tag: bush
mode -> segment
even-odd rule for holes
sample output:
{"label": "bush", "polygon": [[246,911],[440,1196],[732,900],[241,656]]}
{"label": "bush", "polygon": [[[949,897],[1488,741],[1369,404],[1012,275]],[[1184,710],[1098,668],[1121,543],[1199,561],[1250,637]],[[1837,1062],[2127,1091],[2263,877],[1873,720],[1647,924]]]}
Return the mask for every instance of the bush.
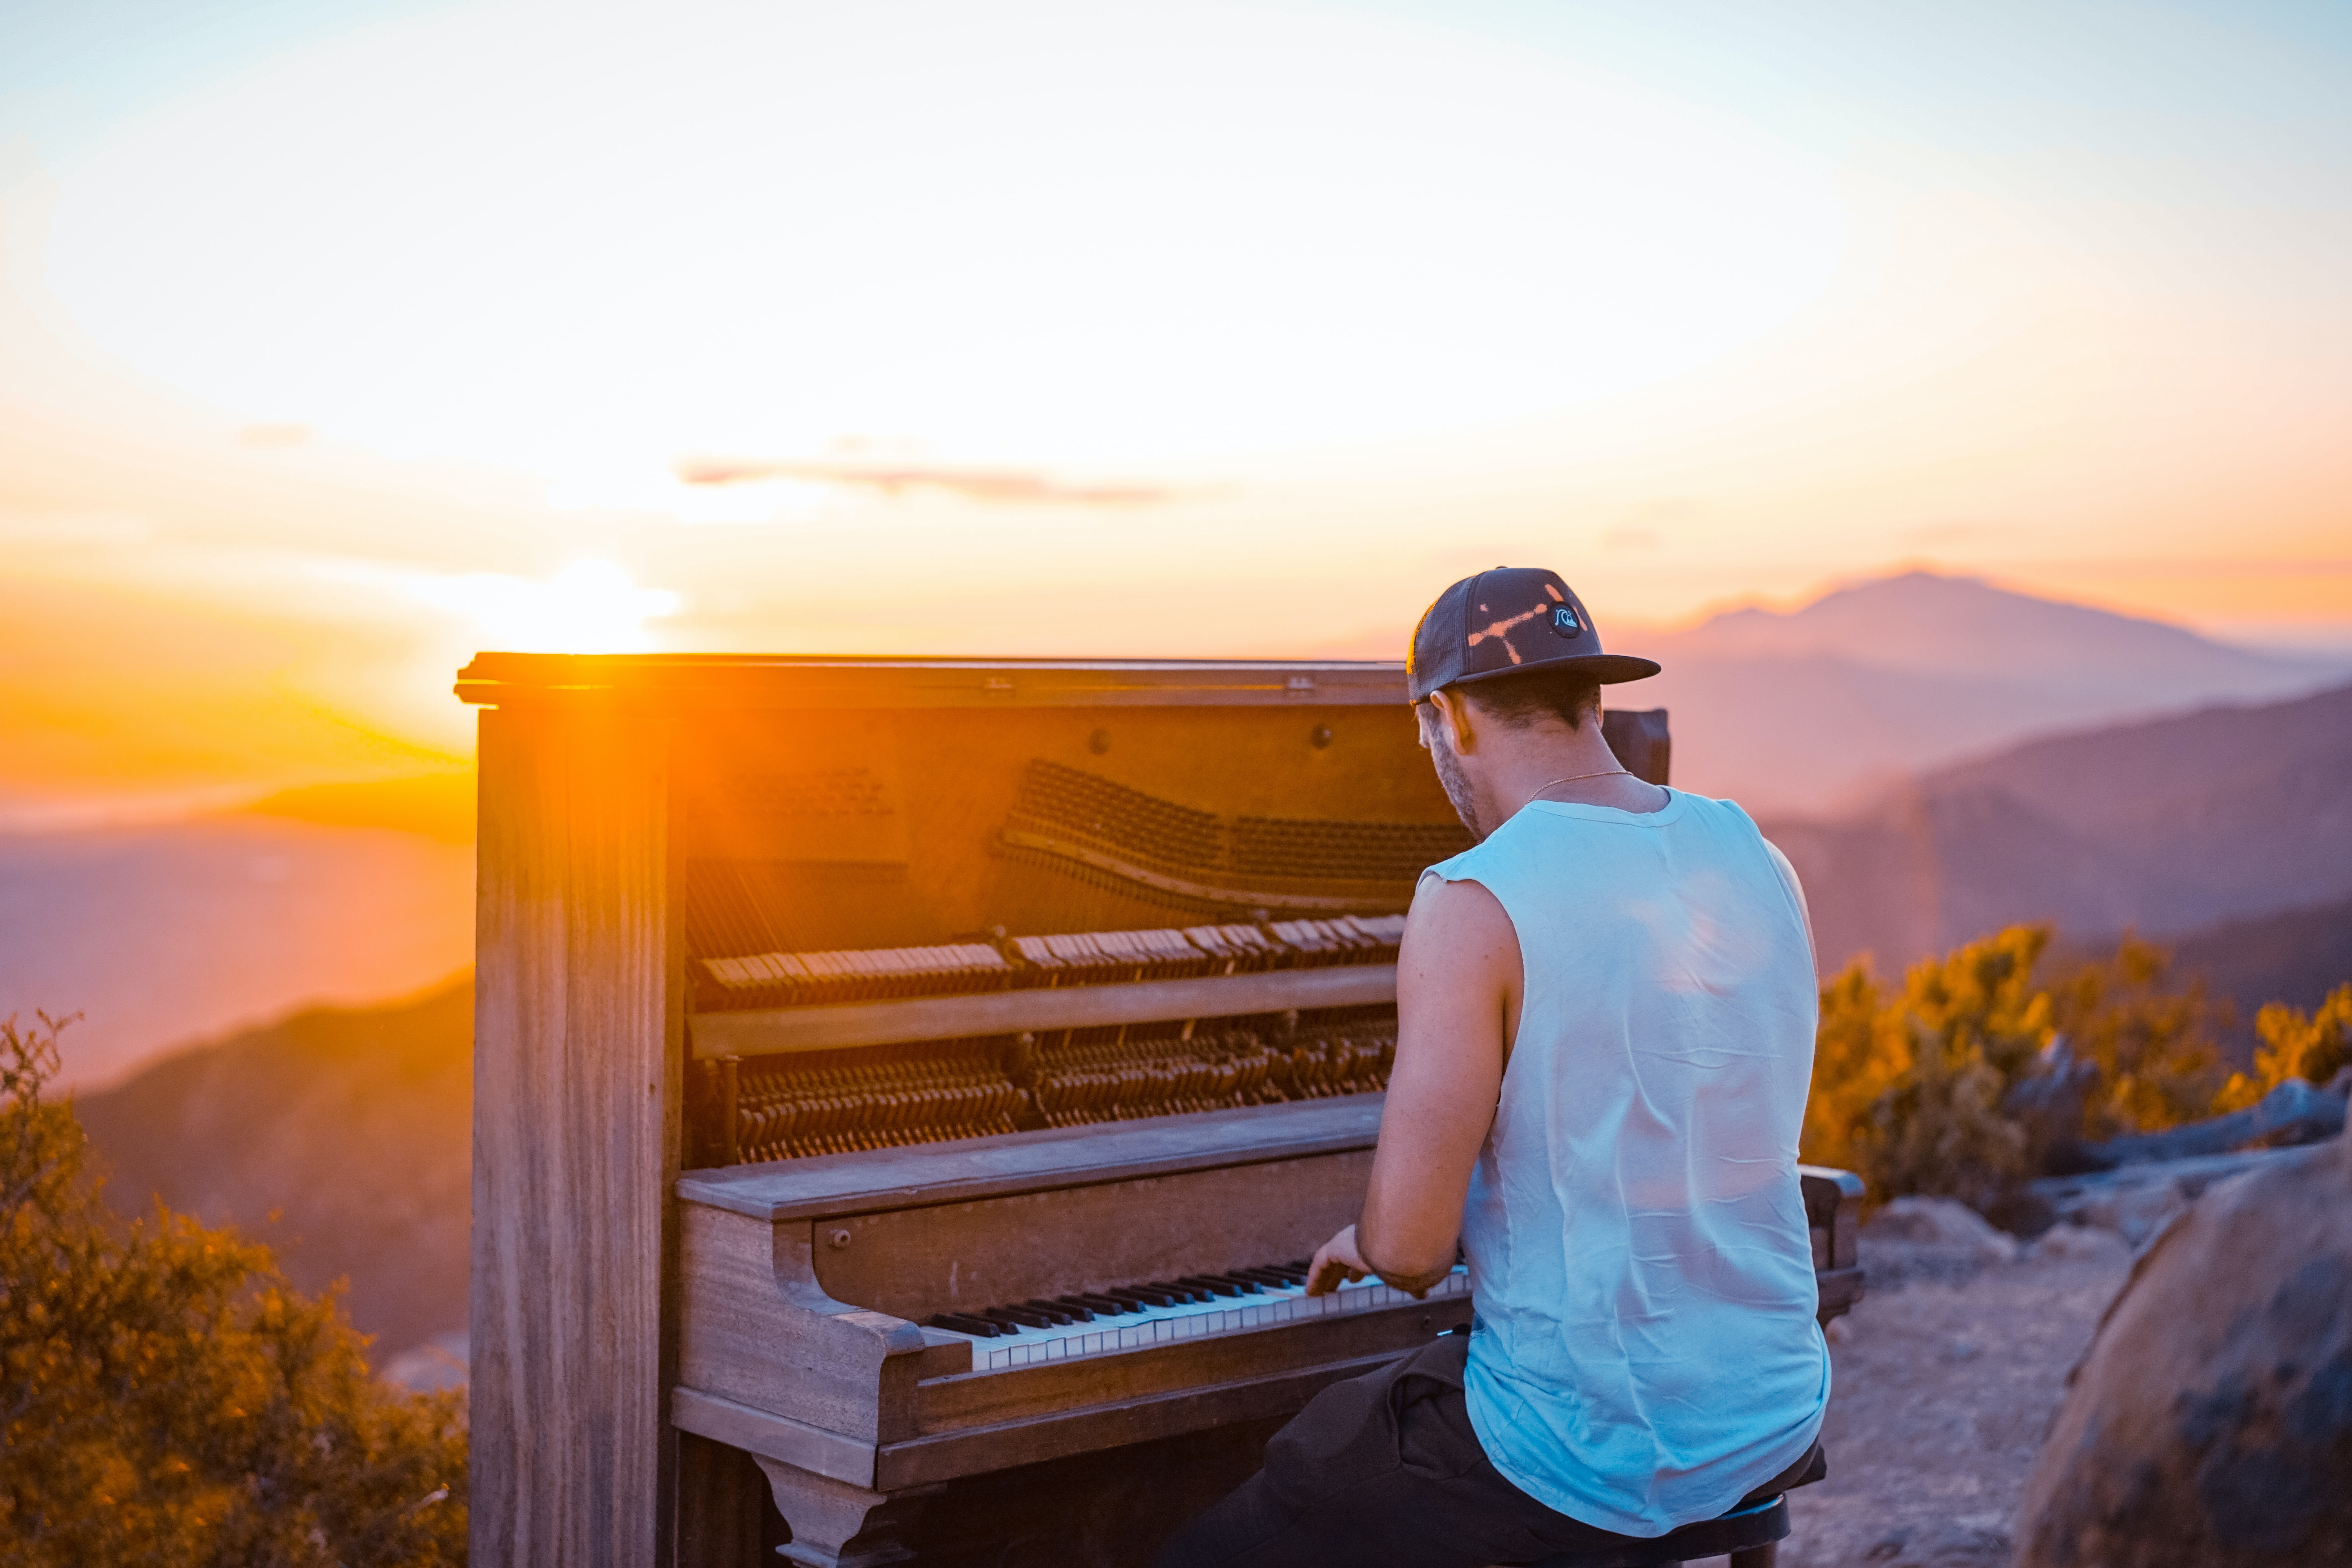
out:
{"label": "bush", "polygon": [[1872,1205],[1909,1194],[1949,1194],[1982,1207],[2023,1172],[2027,1152],[2025,1131],[2000,1109],[2006,1090],[2036,1057],[2051,1035],[2048,998],[2030,988],[2032,971],[2049,938],[2042,929],[2020,926],[1911,966],[1900,993],[1890,994],[1859,961],[1823,989],[1812,1092],[1801,1147],[1804,1159],[1851,1168],[1864,1177]]}
{"label": "bush", "polygon": [[372,1380],[358,1336],[333,1299],[308,1300],[287,1286],[268,1247],[161,1208],[146,1220],[122,1223],[103,1207],[73,1108],[43,1095],[58,1068],[57,1023],[44,1016],[32,1032],[0,1023],[0,1560],[31,1568],[102,1563],[269,1568],[462,1563],[466,1552],[467,1443],[461,1394],[407,1396]]}
{"label": "bush", "polygon": [[2211,1114],[2224,1081],[2217,1031],[2229,1026],[2230,1008],[2209,1004],[2201,979],[2192,979],[2178,990],[2167,989],[2171,955],[2164,949],[2126,931],[2112,959],[2081,963],[2052,985],[2052,1022],[2075,1059],[2093,1064],[2099,1074],[2076,1136],[2095,1140],[2159,1131]]}
{"label": "bush", "polygon": [[2200,983],[2169,990],[2168,953],[2127,933],[2112,957],[2080,963],[2046,984],[2036,977],[2051,942],[2048,928],[2019,925],[1911,965],[1898,992],[1884,984],[1859,961],[1822,987],[1813,1080],[1801,1151],[1805,1160],[1849,1168],[1864,1177],[1872,1205],[1909,1194],[1954,1197],[1983,1209],[2028,1174],[2053,1144],[2159,1130],[2212,1113],[2222,1085],[2215,1029],[2227,1015],[2208,1004]]}
{"label": "bush", "polygon": [[2292,1077],[2324,1085],[2352,1063],[2352,984],[2334,990],[2310,1016],[2280,1002],[2265,1005],[2257,1015],[2256,1031],[2259,1041],[2252,1075],[2233,1074],[2217,1102],[2220,1109],[2231,1110],[2252,1104]]}

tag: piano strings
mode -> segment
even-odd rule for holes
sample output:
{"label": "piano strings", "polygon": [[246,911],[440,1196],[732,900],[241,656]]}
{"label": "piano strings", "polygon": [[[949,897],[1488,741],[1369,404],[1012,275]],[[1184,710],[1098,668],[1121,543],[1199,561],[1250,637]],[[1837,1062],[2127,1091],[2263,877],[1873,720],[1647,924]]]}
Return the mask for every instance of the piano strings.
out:
{"label": "piano strings", "polygon": [[740,1064],[736,1086],[736,1159],[759,1162],[902,1146],[1041,1128],[1057,1128],[1380,1091],[1394,1058],[1393,1018],[1317,1019],[1261,1021],[1263,1029],[1222,1025],[1186,1035],[1179,1025],[1069,1031],[1067,1038],[931,1042],[885,1050],[871,1048],[762,1058]]}

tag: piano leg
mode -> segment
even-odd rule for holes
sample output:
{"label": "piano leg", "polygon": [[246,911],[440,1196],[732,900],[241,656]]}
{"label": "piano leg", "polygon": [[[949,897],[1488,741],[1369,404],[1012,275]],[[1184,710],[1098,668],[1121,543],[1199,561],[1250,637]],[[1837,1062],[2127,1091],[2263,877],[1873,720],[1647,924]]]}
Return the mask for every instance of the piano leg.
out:
{"label": "piano leg", "polygon": [[756,1461],[767,1477],[776,1502],[792,1531],[792,1542],[779,1549],[783,1558],[809,1568],[878,1568],[912,1560],[914,1553],[900,1538],[940,1486],[931,1486],[891,1493],[877,1492],[834,1479],[775,1459],[759,1457]]}

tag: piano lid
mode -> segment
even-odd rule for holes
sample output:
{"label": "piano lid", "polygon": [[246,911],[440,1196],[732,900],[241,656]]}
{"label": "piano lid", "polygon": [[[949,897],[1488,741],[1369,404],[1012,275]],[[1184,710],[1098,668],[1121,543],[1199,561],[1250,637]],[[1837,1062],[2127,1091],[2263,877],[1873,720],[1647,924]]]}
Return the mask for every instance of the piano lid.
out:
{"label": "piano lid", "polygon": [[772,1222],[937,1205],[1369,1149],[1376,1142],[1384,1095],[1364,1094],[1337,1099],[1244,1108],[1114,1124],[1099,1124],[684,1173],[675,1187],[679,1198]]}
{"label": "piano lid", "polygon": [[1402,662],[1122,659],[842,658],[837,656],[690,654],[592,655],[482,652],[458,674],[455,693],[467,703],[491,704],[570,693],[613,692],[690,707],[799,709],[1087,707],[1228,705],[1405,705],[1406,690]]}

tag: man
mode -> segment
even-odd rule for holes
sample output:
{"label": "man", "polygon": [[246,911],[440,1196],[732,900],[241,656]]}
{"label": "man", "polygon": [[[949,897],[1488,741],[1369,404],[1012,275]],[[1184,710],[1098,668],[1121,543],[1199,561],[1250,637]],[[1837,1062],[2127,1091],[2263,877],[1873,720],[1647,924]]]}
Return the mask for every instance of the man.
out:
{"label": "man", "polygon": [[1794,872],[1737,805],[1648,784],[1626,773],[1601,737],[1599,687],[1656,674],[1655,662],[1605,653],[1584,605],[1549,571],[1497,568],[1447,588],[1416,627],[1407,671],[1424,747],[1476,847],[1425,871],[1408,917],[1399,972],[1399,1045],[1364,1208],[1315,1255],[1310,1292],[1369,1275],[1423,1290],[1467,1256],[1474,1323],[1381,1372],[1328,1387],[1269,1444],[1261,1473],[1186,1527],[1160,1556],[1160,1568],[1510,1564],[1721,1516],[1763,1488],[1794,1480],[1814,1446],[1830,1382],[1795,1157],[1811,1068],[1817,1005],[1808,921]]}

